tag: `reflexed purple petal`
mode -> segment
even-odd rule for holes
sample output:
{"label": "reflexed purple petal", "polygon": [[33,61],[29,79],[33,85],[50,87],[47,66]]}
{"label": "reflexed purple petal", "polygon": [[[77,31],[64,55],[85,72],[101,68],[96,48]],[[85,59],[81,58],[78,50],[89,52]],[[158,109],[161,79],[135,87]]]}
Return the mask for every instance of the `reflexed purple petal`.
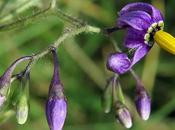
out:
{"label": "reflexed purple petal", "polygon": [[137,110],[140,116],[143,120],[147,120],[149,118],[151,110],[151,100],[148,94],[144,88],[142,87],[141,89],[137,90],[136,100],[135,101]]}
{"label": "reflexed purple petal", "polygon": [[107,63],[107,68],[112,71],[117,73],[120,74],[124,73],[130,69],[130,67],[131,63],[129,58],[128,57],[125,53],[115,53],[111,54],[108,58]]}
{"label": "reflexed purple petal", "polygon": [[2,107],[4,103],[6,98],[7,98],[10,86],[10,83],[13,72],[18,64],[24,61],[29,60],[33,57],[30,56],[24,56],[26,57],[22,57],[13,62],[4,73],[0,78],[0,107]]}
{"label": "reflexed purple petal", "polygon": [[143,44],[144,42],[144,36],[145,32],[136,30],[132,28],[128,28],[127,31],[127,33],[124,44],[125,44],[126,47],[131,48],[136,48]]}
{"label": "reflexed purple petal", "polygon": [[66,117],[67,111],[67,104],[65,100],[66,99],[52,98],[50,99],[49,99],[46,105],[46,113],[47,119],[50,129],[51,130],[62,130]]}
{"label": "reflexed purple petal", "polygon": [[18,64],[24,61],[29,60],[33,57],[29,56],[24,56],[26,57],[22,57],[13,62],[10,66],[4,73],[0,78],[1,82],[0,80],[0,89],[3,87],[5,87],[3,86],[8,84],[9,85],[11,78],[12,74],[14,70]]}
{"label": "reflexed purple petal", "polygon": [[135,3],[127,4],[126,6],[122,8],[122,9],[119,13],[120,16],[125,14],[126,13],[133,11],[139,11],[137,10],[148,12],[146,13],[150,14],[153,19],[155,19],[155,21],[158,21],[163,20],[163,17],[160,11],[151,5],[146,3],[141,2],[137,2]]}
{"label": "reflexed purple petal", "polygon": [[124,14],[119,17],[118,22],[118,26],[122,28],[123,27],[130,26],[135,29],[140,30],[144,30],[146,31],[147,29],[153,22],[149,14],[143,11],[131,11],[133,12],[129,12]]}
{"label": "reflexed purple petal", "polygon": [[145,44],[143,44],[143,45],[137,48],[132,59],[132,63],[131,66],[132,66],[140,60],[147,54],[150,49],[150,47]]}

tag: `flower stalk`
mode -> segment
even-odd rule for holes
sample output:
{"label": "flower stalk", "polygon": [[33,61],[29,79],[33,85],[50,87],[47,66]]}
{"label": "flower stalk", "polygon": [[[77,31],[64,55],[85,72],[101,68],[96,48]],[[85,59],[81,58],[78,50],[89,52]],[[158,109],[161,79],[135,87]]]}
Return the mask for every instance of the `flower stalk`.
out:
{"label": "flower stalk", "polygon": [[102,106],[105,113],[109,113],[111,111],[112,103],[112,85],[111,81],[113,78],[114,77],[110,78],[107,82],[106,86],[103,92],[102,99]]}

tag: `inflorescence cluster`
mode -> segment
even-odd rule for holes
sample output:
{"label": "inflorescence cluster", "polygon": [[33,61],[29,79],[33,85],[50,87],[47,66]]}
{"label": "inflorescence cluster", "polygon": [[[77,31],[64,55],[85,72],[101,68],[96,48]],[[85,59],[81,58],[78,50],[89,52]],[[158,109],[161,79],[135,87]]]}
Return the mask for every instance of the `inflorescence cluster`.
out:
{"label": "inflorescence cluster", "polygon": [[[139,78],[136,74],[132,69],[133,65],[142,59],[149,51],[156,42],[161,47],[170,53],[175,54],[175,38],[169,34],[163,31],[164,26],[163,17],[160,11],[151,5],[146,3],[138,2],[129,4],[122,8],[119,15],[116,26],[114,27],[113,31],[122,29],[127,30],[127,33],[124,42],[124,47],[128,49],[128,52],[122,52],[122,51],[110,54],[108,57],[106,65],[108,70],[112,71],[115,75],[109,79],[105,88],[103,98],[103,102],[105,113],[110,112],[112,105],[115,110],[117,120],[127,128],[130,128],[132,125],[132,117],[124,98],[121,86],[119,81],[119,77],[126,72],[130,72],[134,78],[136,82],[136,87],[135,102],[136,108],[140,116],[144,120],[148,120],[151,110],[151,99],[143,84]],[[50,84],[46,106],[46,115],[50,130],[62,130],[66,118],[67,112],[67,103],[66,98],[64,94],[64,90],[63,85],[60,80],[59,71],[59,65],[57,53],[57,48],[59,44],[67,38],[78,34],[84,32],[90,32],[99,33],[104,32],[104,30],[91,26],[82,24],[77,30],[67,33],[58,39],[57,43],[42,53],[37,57],[36,55],[32,56],[25,56],[18,59],[11,64],[0,78],[0,110],[1,112],[5,110],[9,104],[8,100],[10,93],[11,83],[16,80],[20,82],[19,93],[17,99],[13,104],[15,106],[17,122],[20,124],[24,124],[27,120],[29,108],[29,90],[30,72],[31,66],[35,60],[51,52],[53,57],[53,63],[54,67],[53,76]],[[18,74],[12,75],[17,65],[24,61],[29,61],[28,65],[26,66],[25,70]],[[69,16],[66,18],[70,18],[75,22],[77,21]],[[105,31],[109,33],[109,29]]]}

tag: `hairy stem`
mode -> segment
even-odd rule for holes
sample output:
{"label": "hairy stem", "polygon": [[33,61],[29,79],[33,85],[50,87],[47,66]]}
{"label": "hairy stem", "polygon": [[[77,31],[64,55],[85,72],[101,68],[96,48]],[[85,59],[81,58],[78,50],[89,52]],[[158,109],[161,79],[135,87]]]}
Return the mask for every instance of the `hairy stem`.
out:
{"label": "hairy stem", "polygon": [[82,26],[68,31],[64,33],[52,44],[47,48],[44,50],[38,53],[33,55],[33,59],[31,64],[30,62],[30,66],[28,67],[30,67],[41,58],[48,54],[51,50],[53,47],[58,48],[60,44],[64,42],[65,40],[75,36],[79,34],[84,32],[89,33],[100,33],[101,31],[101,29],[100,28],[88,25],[84,25],[86,26]]}
{"label": "hairy stem", "polygon": [[1,25],[0,26],[0,31],[4,31],[12,29],[20,26],[29,24],[30,23],[37,19],[41,18],[42,17],[49,11],[50,7],[47,8],[41,11],[39,11],[34,14],[30,16],[25,17],[17,20],[13,22]]}
{"label": "hairy stem", "polygon": [[[9,14],[4,14],[4,15],[0,17],[0,22],[2,23],[13,19],[14,17],[15,19],[16,14],[18,14],[22,12],[35,5],[36,6],[38,2],[39,4],[39,0],[29,0],[31,1],[27,1],[18,6],[17,8],[12,10],[9,12],[7,13]],[[7,3],[9,0],[4,1]],[[1,10],[3,9],[2,7]]]}
{"label": "hairy stem", "polygon": [[47,16],[52,15],[57,16],[64,21],[65,21],[75,26],[81,26],[86,24],[80,20],[73,17],[61,11],[60,9],[56,8],[55,3],[54,6],[52,1],[49,6],[45,9],[39,11],[30,16],[25,17],[9,23],[7,23],[0,25],[0,31],[5,31],[25,25],[29,24],[41,18],[43,18]]}

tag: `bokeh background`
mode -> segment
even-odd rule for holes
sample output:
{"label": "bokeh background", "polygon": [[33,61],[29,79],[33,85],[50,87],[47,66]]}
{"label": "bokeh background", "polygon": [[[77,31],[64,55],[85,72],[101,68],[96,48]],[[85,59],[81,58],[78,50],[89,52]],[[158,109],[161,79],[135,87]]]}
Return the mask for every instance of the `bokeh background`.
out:
{"label": "bokeh background", "polygon": [[[68,39],[58,48],[61,72],[60,73],[62,82],[65,88],[65,92],[68,102],[68,113],[64,128],[64,130],[122,130],[126,129],[117,123],[113,111],[109,114],[104,114],[101,105],[101,99],[102,91],[105,85],[106,80],[113,74],[106,70],[105,65],[106,58],[109,53],[115,51],[112,44],[108,37],[101,35],[93,34],[82,34],[74,38]],[[127,99],[127,102],[132,112],[134,120],[134,124],[131,130],[153,130],[157,129],[162,130],[175,130],[175,57],[162,50],[155,45],[147,57],[136,65],[135,64],[134,69],[143,80],[145,86],[152,97],[152,112],[149,120],[145,122],[140,119],[137,114],[133,104],[135,91],[135,82],[130,73],[128,73],[121,76],[121,80],[122,88]],[[61,21],[57,16],[46,16],[26,26],[21,26],[14,30],[0,32],[0,74],[2,74],[9,65],[16,59],[22,56],[32,54],[40,51],[47,47],[57,39],[65,29],[71,26],[67,23]],[[30,96],[30,109],[28,121],[23,125],[18,125],[13,111],[8,113],[8,120],[0,115],[0,130],[49,130],[45,116],[45,104],[47,97],[48,90],[53,70],[52,59],[50,55],[48,55],[40,60],[32,69],[31,73]],[[70,15],[80,18],[88,23],[102,28],[111,27],[115,25],[117,17],[117,12],[125,5],[131,2],[138,2],[134,0],[57,0],[58,7]],[[49,4],[49,0],[0,0],[0,25],[29,15],[38,10],[46,8]],[[175,0],[141,0],[144,2],[152,3],[165,14],[165,30],[175,36],[175,19],[174,14]],[[122,30],[111,35],[117,42],[120,47],[122,45],[125,32]],[[22,65],[17,68],[16,73],[20,71],[24,66]],[[14,82],[12,86],[17,88],[19,84]]]}

